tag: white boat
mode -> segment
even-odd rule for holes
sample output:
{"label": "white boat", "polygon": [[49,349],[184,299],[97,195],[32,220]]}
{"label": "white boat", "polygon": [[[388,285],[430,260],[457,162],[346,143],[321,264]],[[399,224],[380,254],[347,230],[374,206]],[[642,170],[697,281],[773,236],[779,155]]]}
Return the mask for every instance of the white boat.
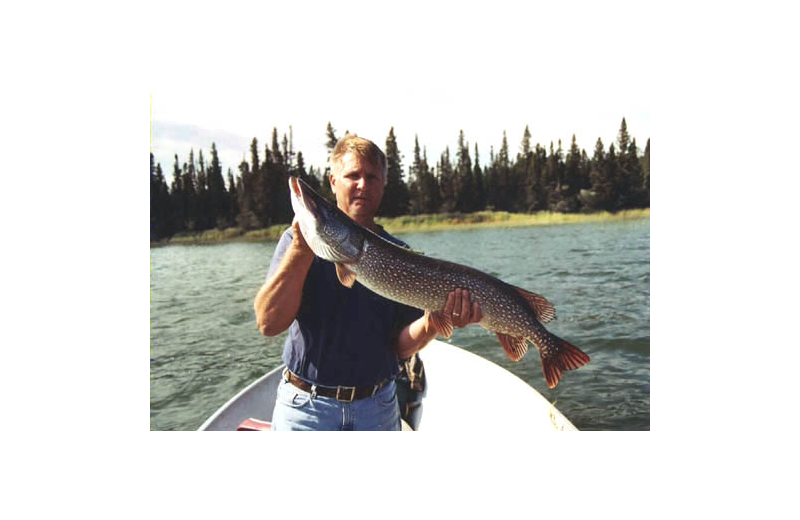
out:
{"label": "white boat", "polygon": [[[420,403],[409,415],[403,430],[462,431],[467,420],[471,430],[500,428],[513,431],[538,430],[577,430],[574,425],[537,391],[517,376],[494,363],[454,345],[435,340],[418,353],[424,364],[425,389],[417,398]],[[232,398],[203,423],[199,430],[250,430],[269,430],[278,386],[284,366],[281,365],[255,381]]]}

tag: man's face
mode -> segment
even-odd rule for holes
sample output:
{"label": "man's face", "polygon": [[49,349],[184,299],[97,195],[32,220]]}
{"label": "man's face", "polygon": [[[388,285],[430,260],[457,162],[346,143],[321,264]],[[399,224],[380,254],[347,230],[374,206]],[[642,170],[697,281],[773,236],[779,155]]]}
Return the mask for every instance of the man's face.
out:
{"label": "man's face", "polygon": [[382,172],[373,168],[367,161],[362,160],[352,152],[346,152],[341,159],[341,167],[338,174],[331,174],[330,178],[332,190],[336,197],[338,207],[356,221],[360,222],[364,220],[368,221],[374,218],[380,204],[384,191],[384,185]]}

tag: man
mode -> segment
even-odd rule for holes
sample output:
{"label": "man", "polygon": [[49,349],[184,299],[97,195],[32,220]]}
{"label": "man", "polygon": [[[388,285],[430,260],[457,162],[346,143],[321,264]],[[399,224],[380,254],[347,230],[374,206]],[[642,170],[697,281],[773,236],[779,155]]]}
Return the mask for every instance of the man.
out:
{"label": "man", "polygon": [[[408,358],[431,341],[437,334],[428,313],[383,298],[357,283],[349,289],[341,284],[336,276],[334,264],[316,257],[306,243],[296,220],[283,234],[274,253],[266,282],[258,292],[254,304],[258,328],[264,335],[275,336],[290,328],[283,352],[283,360],[288,366],[278,390],[272,426],[276,430],[400,430],[400,418],[394,379],[399,371],[398,359]],[[409,247],[386,231],[374,221],[387,181],[387,165],[384,153],[371,141],[348,134],[337,143],[332,153],[329,181],[338,207],[358,223],[398,245]],[[459,289],[450,294],[443,312],[452,315],[454,326],[460,328],[481,320],[481,312],[477,304],[471,304],[468,293]]]}

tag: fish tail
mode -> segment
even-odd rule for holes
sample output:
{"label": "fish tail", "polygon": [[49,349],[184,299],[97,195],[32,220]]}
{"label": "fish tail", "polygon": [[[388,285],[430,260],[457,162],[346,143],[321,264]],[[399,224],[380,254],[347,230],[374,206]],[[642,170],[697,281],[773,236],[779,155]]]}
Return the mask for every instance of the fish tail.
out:
{"label": "fish tail", "polygon": [[576,347],[564,340],[550,333],[543,346],[540,350],[543,372],[549,388],[554,388],[558,383],[562,375],[563,371],[576,369],[588,363],[590,360],[589,356]]}

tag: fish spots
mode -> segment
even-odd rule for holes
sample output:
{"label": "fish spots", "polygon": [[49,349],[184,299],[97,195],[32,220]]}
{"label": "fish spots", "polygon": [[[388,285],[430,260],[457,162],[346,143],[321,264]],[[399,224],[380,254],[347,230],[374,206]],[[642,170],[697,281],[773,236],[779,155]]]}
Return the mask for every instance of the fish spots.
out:
{"label": "fish spots", "polygon": [[486,274],[461,265],[417,255],[373,239],[367,239],[364,243],[363,252],[353,268],[357,273],[359,282],[369,289],[392,300],[421,309],[436,311],[443,309],[449,293],[458,288],[469,290],[472,301],[480,305],[483,316],[482,325],[488,329],[514,338],[527,338],[540,350],[545,347],[541,327],[527,302],[516,292],[509,294],[509,288]]}

